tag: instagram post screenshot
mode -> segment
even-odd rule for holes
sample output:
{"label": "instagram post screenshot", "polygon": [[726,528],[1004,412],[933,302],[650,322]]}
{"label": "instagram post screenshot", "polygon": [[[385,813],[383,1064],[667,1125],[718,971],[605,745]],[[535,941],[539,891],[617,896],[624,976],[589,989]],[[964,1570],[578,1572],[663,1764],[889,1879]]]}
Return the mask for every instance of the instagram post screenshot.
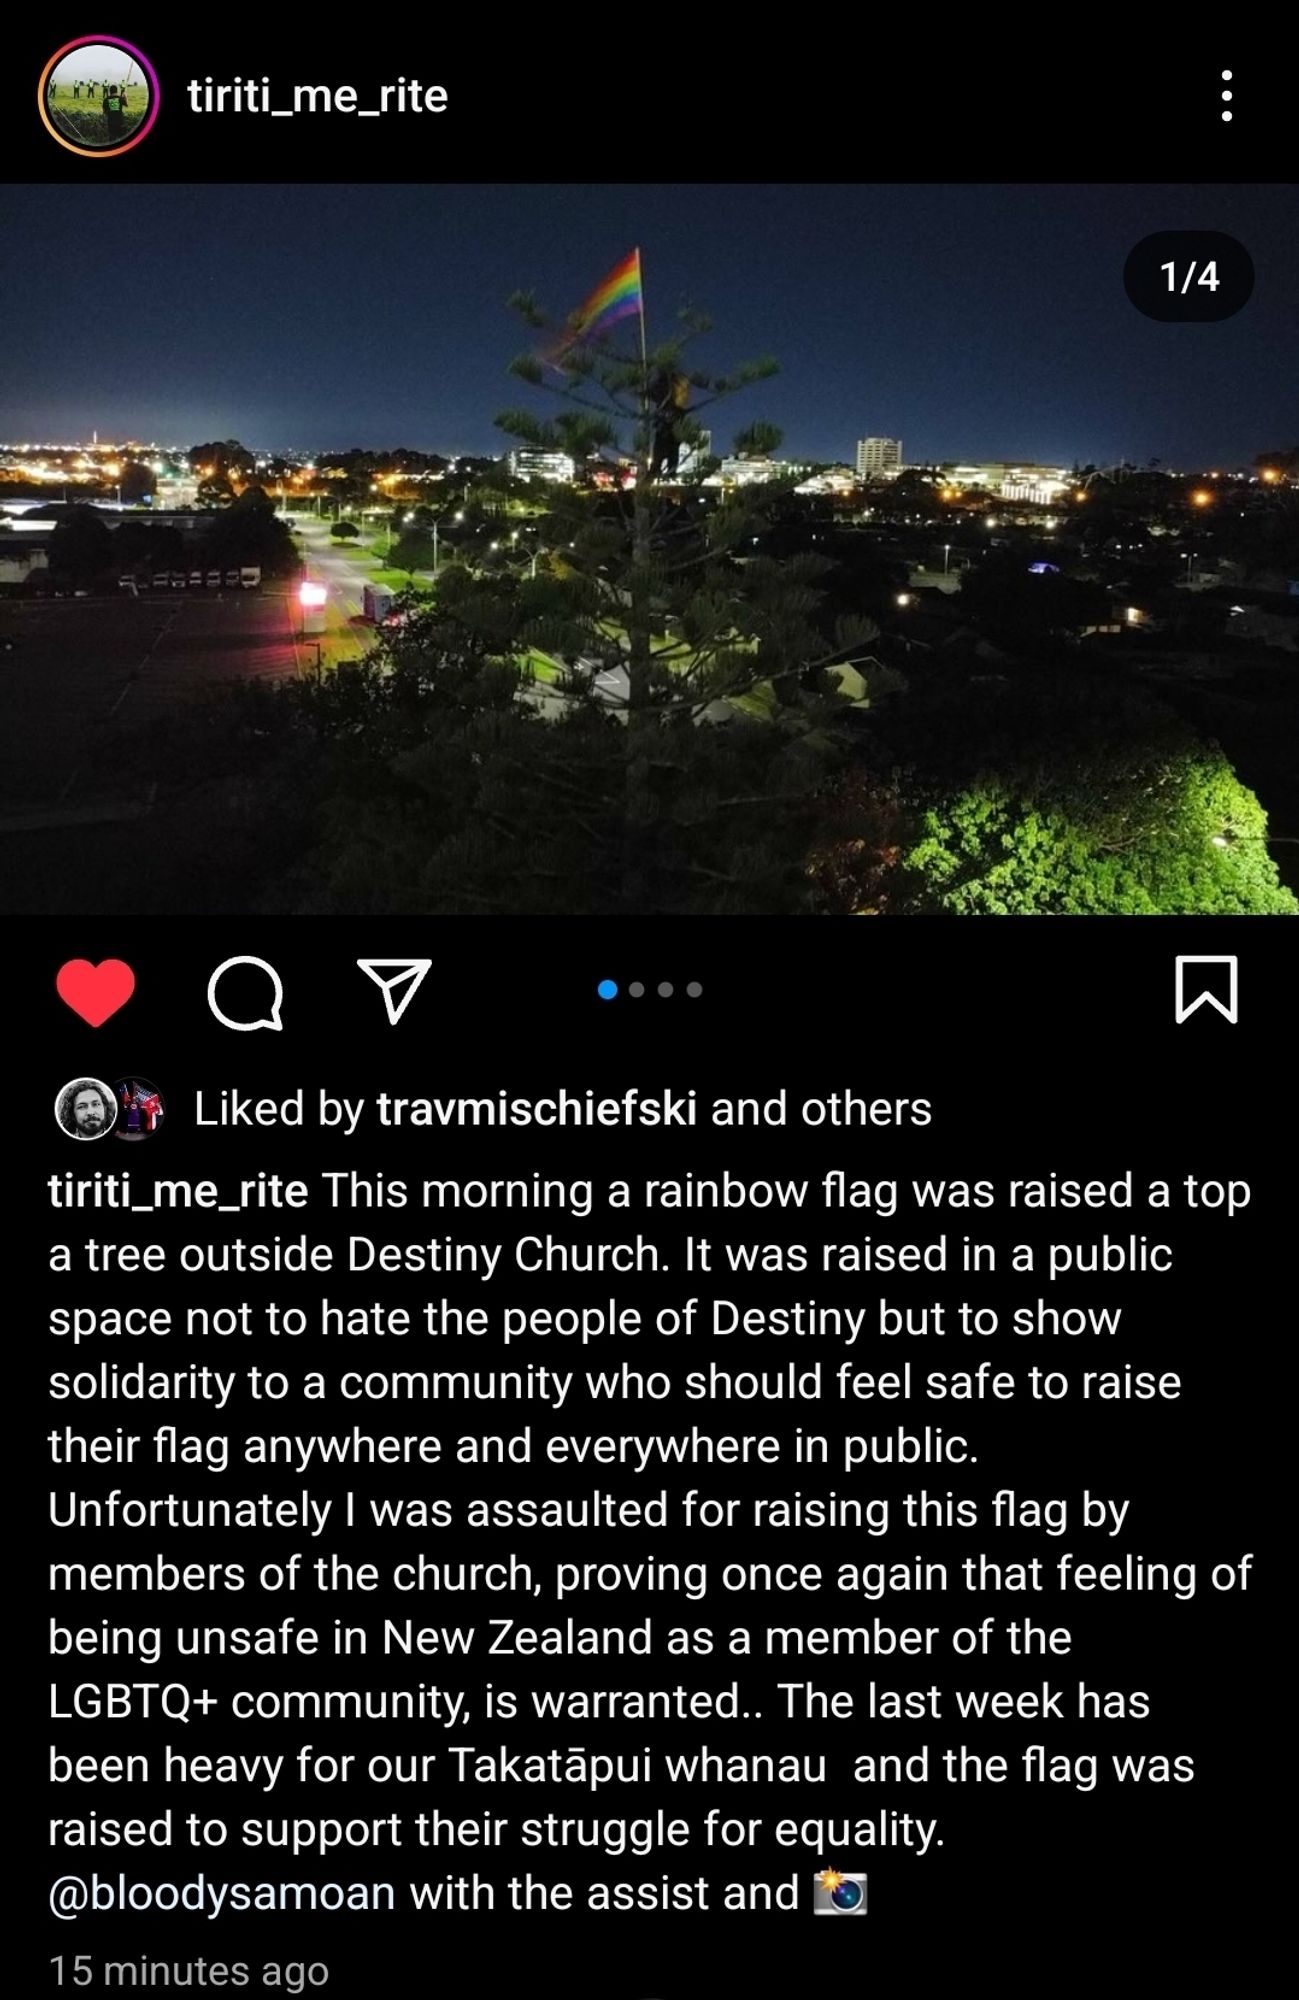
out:
{"label": "instagram post screenshot", "polygon": [[707,2000],[730,1983],[781,1997],[874,1978],[913,1995],[1265,1990],[1283,1959],[1296,1094],[1299,879],[1299,204],[1286,76],[1257,32],[990,19],[883,38],[874,24],[502,16],[482,25],[317,18],[167,27],[129,16],[17,24],[0,146],[0,881],[8,1071],[10,1841],[23,1994],[561,1992],[580,2000]]}

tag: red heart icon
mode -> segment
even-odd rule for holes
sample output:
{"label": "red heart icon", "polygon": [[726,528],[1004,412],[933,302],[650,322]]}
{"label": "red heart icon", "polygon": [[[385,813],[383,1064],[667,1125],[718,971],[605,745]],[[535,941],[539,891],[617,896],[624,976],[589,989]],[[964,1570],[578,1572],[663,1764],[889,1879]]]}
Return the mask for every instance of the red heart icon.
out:
{"label": "red heart icon", "polygon": [[135,988],[135,975],[127,964],[117,959],[103,960],[97,966],[82,958],[62,964],[56,979],[56,989],[61,999],[77,1014],[96,1029],[129,1000]]}

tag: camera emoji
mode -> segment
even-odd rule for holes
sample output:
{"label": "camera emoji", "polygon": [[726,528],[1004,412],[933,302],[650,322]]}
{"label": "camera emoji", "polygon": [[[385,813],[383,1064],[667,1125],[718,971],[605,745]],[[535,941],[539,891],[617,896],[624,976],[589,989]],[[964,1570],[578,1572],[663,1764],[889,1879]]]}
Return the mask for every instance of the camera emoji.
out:
{"label": "camera emoji", "polygon": [[866,1899],[867,1876],[862,1873],[845,1873],[833,1868],[827,1868],[814,1875],[814,1913],[818,1915],[865,1915],[867,1906]]}

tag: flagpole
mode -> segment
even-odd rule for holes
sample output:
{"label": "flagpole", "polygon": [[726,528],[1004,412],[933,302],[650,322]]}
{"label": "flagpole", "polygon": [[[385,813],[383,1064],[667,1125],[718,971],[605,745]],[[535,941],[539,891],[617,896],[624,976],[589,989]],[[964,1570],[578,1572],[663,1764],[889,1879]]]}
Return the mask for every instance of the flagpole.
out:
{"label": "flagpole", "polygon": [[636,261],[641,351],[643,368],[647,370],[647,349],[643,282],[639,247],[635,251]]}
{"label": "flagpole", "polygon": [[647,477],[653,454],[654,444],[651,422],[644,293],[640,251],[638,245],[635,251],[642,369],[642,420],[645,440],[643,468]]}

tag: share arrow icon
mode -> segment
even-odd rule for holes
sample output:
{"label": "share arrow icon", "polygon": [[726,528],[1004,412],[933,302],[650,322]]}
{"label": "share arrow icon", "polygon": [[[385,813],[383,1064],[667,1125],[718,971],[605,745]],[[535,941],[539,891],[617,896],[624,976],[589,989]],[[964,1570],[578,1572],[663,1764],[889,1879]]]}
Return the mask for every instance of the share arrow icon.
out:
{"label": "share arrow icon", "polygon": [[357,966],[381,988],[390,1025],[396,1025],[430,970],[433,962],[431,958],[357,959]]}

